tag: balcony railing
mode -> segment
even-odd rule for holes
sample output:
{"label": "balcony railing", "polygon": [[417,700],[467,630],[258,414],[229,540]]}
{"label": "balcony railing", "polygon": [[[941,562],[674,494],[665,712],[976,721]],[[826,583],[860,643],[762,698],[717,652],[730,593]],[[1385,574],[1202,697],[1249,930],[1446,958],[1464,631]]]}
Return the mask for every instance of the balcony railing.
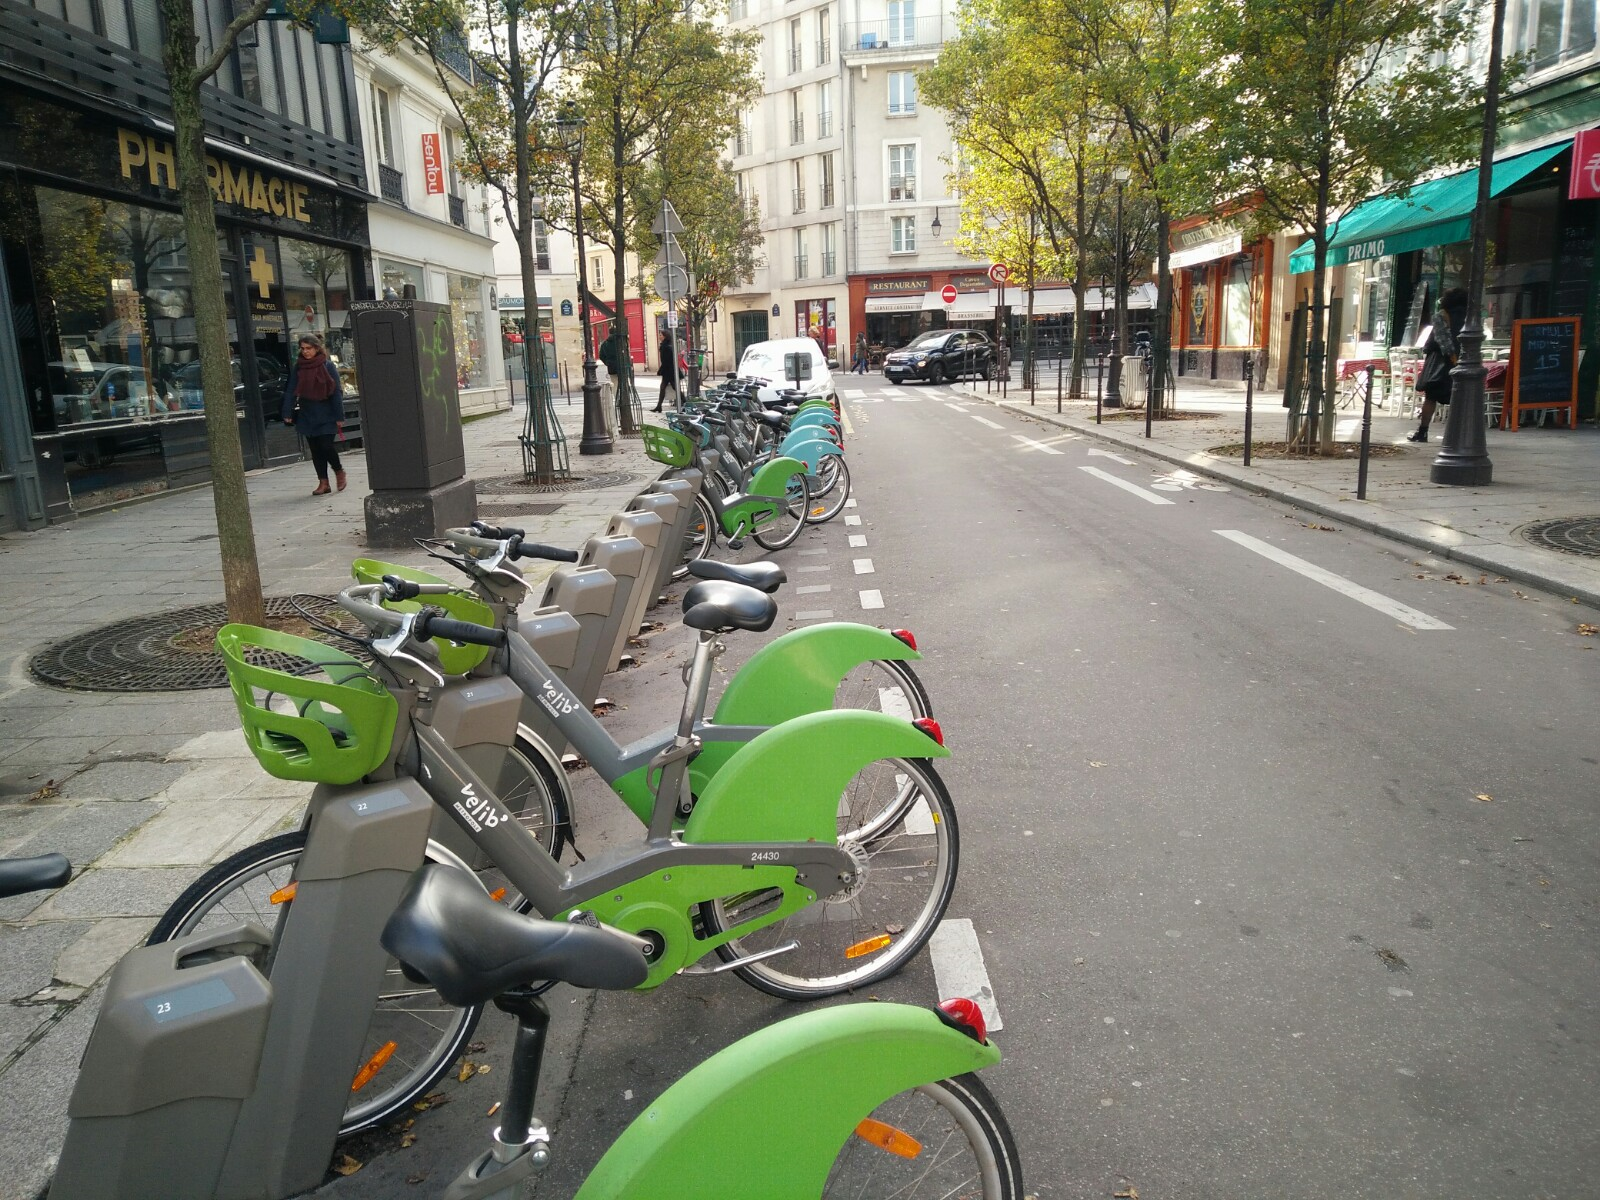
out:
{"label": "balcony railing", "polygon": [[804,120],[803,116],[799,116],[792,119],[790,126],[791,145],[797,145],[803,143],[805,139],[804,128]]}
{"label": "balcony railing", "polygon": [[916,197],[916,177],[912,175],[891,175],[889,177],[889,199],[893,201],[914,201]]}
{"label": "balcony railing", "polygon": [[794,256],[794,278],[797,280],[802,280],[807,278],[808,262],[808,257],[802,254]]}
{"label": "balcony railing", "polygon": [[405,202],[403,175],[400,171],[384,163],[378,163],[379,187],[381,198],[403,206]]}
{"label": "balcony railing", "polygon": [[825,183],[821,186],[820,193],[820,208],[826,208],[834,207],[835,202],[835,189],[833,183]]}
{"label": "balcony railing", "polygon": [[863,53],[890,53],[897,50],[934,49],[942,45],[945,39],[944,16],[935,15],[908,19],[848,23],[844,26],[843,53],[848,56]]}
{"label": "balcony railing", "polygon": [[819,112],[817,119],[817,138],[826,138],[832,136],[832,116],[831,111]]}
{"label": "balcony railing", "polygon": [[836,272],[836,252],[824,252],[821,257],[821,271],[823,276],[833,276]]}
{"label": "balcony railing", "polygon": [[463,198],[451,194],[448,198],[449,217],[452,224],[463,229],[466,227],[466,212]]}
{"label": "balcony railing", "polygon": [[817,60],[819,65],[827,64],[831,58],[831,41],[828,39],[821,39],[817,45]]}
{"label": "balcony railing", "polygon": [[734,146],[734,152],[736,156],[747,156],[753,153],[753,135],[747,131],[742,131],[736,135]]}
{"label": "balcony railing", "polygon": [[806,194],[804,188],[796,188],[792,190],[792,213],[797,214],[805,212],[806,206]]}
{"label": "balcony railing", "polygon": [[916,99],[908,100],[891,100],[888,107],[888,112],[890,116],[905,115],[914,115],[917,110]]}
{"label": "balcony railing", "polygon": [[453,71],[468,83],[476,84],[482,81],[470,56],[465,38],[459,31],[446,28],[435,33],[432,51],[434,56],[440,63]]}
{"label": "balcony railing", "polygon": [[797,46],[793,46],[789,48],[788,57],[788,68],[790,74],[801,71],[802,61],[801,47]]}

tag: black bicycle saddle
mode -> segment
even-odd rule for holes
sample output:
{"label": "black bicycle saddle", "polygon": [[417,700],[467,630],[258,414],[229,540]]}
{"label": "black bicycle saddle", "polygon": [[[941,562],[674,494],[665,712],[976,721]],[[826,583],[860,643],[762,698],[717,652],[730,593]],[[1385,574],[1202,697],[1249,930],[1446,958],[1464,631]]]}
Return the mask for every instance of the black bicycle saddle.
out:
{"label": "black bicycle saddle", "polygon": [[743,584],[719,580],[709,580],[693,585],[683,597],[684,624],[691,628],[708,631],[725,632],[736,629],[763,631],[770,627],[777,615],[777,604],[769,595]]}
{"label": "black bicycle saddle", "polygon": [[768,561],[739,564],[708,559],[694,560],[688,564],[688,572],[700,579],[719,580],[743,584],[768,594],[775,592],[788,578],[781,565]]}

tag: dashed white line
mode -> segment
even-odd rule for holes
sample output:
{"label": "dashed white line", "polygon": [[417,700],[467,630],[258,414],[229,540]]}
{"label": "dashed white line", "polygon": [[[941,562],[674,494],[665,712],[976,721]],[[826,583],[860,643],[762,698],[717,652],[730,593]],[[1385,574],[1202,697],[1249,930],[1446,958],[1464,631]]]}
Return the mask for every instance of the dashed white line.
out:
{"label": "dashed white line", "polygon": [[876,572],[871,558],[853,559],[854,572],[859,575],[864,574],[870,574]]}
{"label": "dashed white line", "polygon": [[850,548],[865,548],[868,543],[867,535],[856,534],[848,535],[848,543]]}
{"label": "dashed white line", "polygon": [[984,417],[974,414],[967,414],[974,420],[991,428],[1000,430],[1003,426]]}
{"label": "dashed white line", "polygon": [[1214,530],[1217,534],[1247,549],[1391,617],[1412,628],[1428,631],[1453,630],[1452,626],[1427,614],[1291,554],[1268,543],[1237,530]]}
{"label": "dashed white line", "polygon": [[885,604],[880,590],[864,590],[859,593],[861,606],[864,610],[882,609]]}
{"label": "dashed white line", "polygon": [[946,917],[934,931],[927,947],[935,974],[937,994],[944,998],[962,996],[975,1001],[982,1012],[988,1029],[995,1030],[1004,1028],[984,962],[981,949],[972,921]]}
{"label": "dashed white line", "polygon": [[884,714],[907,720],[912,720],[913,711],[903,688],[897,687],[879,688],[880,709]]}
{"label": "dashed white line", "polygon": [[796,573],[812,573],[825,572],[830,570],[831,566],[827,564],[810,565],[795,567]]}
{"label": "dashed white line", "polygon": [[798,556],[822,556],[828,552],[824,549],[805,549],[797,552]]}
{"label": "dashed white line", "polygon": [[853,497],[846,500],[844,506],[846,508],[853,508],[857,507],[857,500]]}
{"label": "dashed white line", "polygon": [[808,585],[796,587],[793,592],[798,595],[805,595],[831,592],[832,584],[818,584],[816,585]]}
{"label": "dashed white line", "polygon": [[959,404],[951,402],[945,402],[945,406],[953,411],[964,414],[968,411],[966,408]]}
{"label": "dashed white line", "polygon": [[793,614],[793,619],[798,620],[831,620],[833,616],[832,610],[814,610],[808,611],[797,612]]}
{"label": "dashed white line", "polygon": [[1153,492],[1092,466],[1080,466],[1079,469],[1157,505],[1170,505],[1174,503],[1171,499]]}
{"label": "dashed white line", "polygon": [[860,526],[862,522],[861,516],[852,514],[844,516],[844,523],[848,526]]}

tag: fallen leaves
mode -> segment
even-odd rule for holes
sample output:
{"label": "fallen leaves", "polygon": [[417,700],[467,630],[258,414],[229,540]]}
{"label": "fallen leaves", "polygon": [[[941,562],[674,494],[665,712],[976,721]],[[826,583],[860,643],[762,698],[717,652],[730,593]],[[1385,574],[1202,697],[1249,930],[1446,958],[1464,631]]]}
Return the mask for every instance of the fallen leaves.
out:
{"label": "fallen leaves", "polygon": [[351,1176],[362,1168],[364,1164],[347,1154],[341,1154],[332,1165],[332,1170],[342,1176]]}
{"label": "fallen leaves", "polygon": [[1390,971],[1409,971],[1409,965],[1396,952],[1388,948],[1376,948],[1375,953]]}
{"label": "fallen leaves", "polygon": [[462,1063],[457,1075],[458,1082],[464,1083],[476,1076],[486,1074],[493,1068],[488,1064],[476,1063],[469,1059],[463,1059]]}
{"label": "fallen leaves", "polygon": [[1302,522],[1302,527],[1318,531],[1339,532],[1338,528],[1333,526],[1314,523],[1308,523]]}
{"label": "fallen leaves", "polygon": [[412,1105],[414,1111],[426,1111],[431,1108],[441,1106],[449,1102],[449,1097],[443,1092],[435,1092],[427,1095]]}
{"label": "fallen leaves", "polygon": [[1090,761],[1089,764],[1092,768],[1102,768],[1108,765],[1107,763],[1100,761]]}
{"label": "fallen leaves", "polygon": [[1493,801],[1493,795],[1486,793],[1477,793],[1474,798],[1481,802],[1488,803]]}
{"label": "fallen leaves", "polygon": [[1518,589],[1512,588],[1513,594],[1520,599],[1529,600],[1538,603],[1538,598],[1527,594]]}
{"label": "fallen leaves", "polygon": [[25,802],[37,802],[52,798],[60,794],[59,788],[55,779],[50,779],[28,796]]}
{"label": "fallen leaves", "polygon": [[1600,626],[1589,623],[1580,623],[1577,627],[1576,633],[1580,636],[1590,637],[1600,633]]}
{"label": "fallen leaves", "polygon": [[1139,1194],[1136,1188],[1130,1185],[1126,1188],[1113,1193],[1114,1200],[1139,1200]]}

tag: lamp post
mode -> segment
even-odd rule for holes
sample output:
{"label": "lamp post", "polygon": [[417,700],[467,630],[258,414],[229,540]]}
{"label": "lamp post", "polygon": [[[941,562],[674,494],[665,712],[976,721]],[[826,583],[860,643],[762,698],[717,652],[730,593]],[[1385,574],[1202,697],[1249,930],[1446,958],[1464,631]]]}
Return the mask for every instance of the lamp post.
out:
{"label": "lamp post", "polygon": [[614,453],[614,444],[606,426],[604,406],[593,349],[582,213],[582,202],[579,171],[583,144],[584,121],[573,102],[569,101],[563,107],[557,126],[558,134],[570,160],[574,201],[576,247],[580,289],[579,303],[584,352],[582,393],[584,418],[579,450],[581,455],[600,455]]}
{"label": "lamp post", "polygon": [[940,220],[939,210],[937,207],[930,229],[933,236],[936,241],[939,239],[942,229],[942,224]]}
{"label": "lamp post", "polygon": [[1430,470],[1431,481],[1441,485],[1482,486],[1492,482],[1493,468],[1486,447],[1485,416],[1485,368],[1481,357],[1484,338],[1482,307],[1486,258],[1486,242],[1502,60],[1502,36],[1506,5],[1505,0],[1495,0],[1491,25],[1490,55],[1486,83],[1486,103],[1480,155],[1477,202],[1474,213],[1467,318],[1459,337],[1460,353],[1452,372],[1452,402],[1449,408],[1441,449]]}
{"label": "lamp post", "polygon": [[1131,178],[1131,170],[1125,166],[1117,166],[1112,174],[1116,189],[1114,265],[1113,293],[1115,309],[1110,343],[1111,357],[1111,377],[1108,392],[1108,403],[1115,407],[1122,405],[1121,388],[1121,365],[1120,346],[1126,337],[1124,292],[1125,284],[1125,270],[1123,248],[1123,216],[1124,188]]}

